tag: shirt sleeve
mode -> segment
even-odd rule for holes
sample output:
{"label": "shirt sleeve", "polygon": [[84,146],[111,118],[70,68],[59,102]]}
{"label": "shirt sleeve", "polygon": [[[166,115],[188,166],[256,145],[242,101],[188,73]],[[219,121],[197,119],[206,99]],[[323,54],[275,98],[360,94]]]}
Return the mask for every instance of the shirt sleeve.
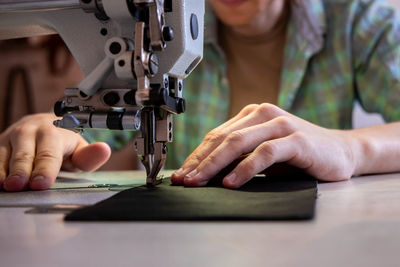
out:
{"label": "shirt sleeve", "polygon": [[381,114],[386,122],[390,122],[400,120],[400,20],[397,12],[383,1],[365,0],[360,2],[363,4],[363,8],[356,19],[353,30],[353,60],[356,94],[361,105],[367,112],[376,112]]}

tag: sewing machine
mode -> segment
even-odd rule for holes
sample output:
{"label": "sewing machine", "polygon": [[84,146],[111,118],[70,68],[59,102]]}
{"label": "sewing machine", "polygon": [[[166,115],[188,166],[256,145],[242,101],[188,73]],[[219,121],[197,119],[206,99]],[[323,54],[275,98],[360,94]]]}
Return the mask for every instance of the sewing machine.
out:
{"label": "sewing machine", "polygon": [[53,122],[56,126],[80,132],[87,128],[139,131],[138,136],[135,141],[135,148],[146,170],[148,185],[156,185],[159,181],[158,174],[165,162],[167,151],[166,143],[173,141],[173,127],[172,114],[179,114],[185,112],[185,101],[183,97],[183,81],[200,62],[203,54],[204,0],[52,0],[46,1],[24,0],[18,1],[0,0],[0,39],[7,39],[54,33],[60,34],[86,76],[75,88],[66,88],[65,98],[55,104],[54,113],[62,119]]}

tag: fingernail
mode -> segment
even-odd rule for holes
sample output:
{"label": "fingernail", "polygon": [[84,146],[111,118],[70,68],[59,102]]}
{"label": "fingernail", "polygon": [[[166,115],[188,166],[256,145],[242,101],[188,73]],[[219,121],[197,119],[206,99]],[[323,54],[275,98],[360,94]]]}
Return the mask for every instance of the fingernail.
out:
{"label": "fingernail", "polygon": [[197,173],[197,171],[195,168],[194,170],[187,174],[186,173],[185,179],[190,179],[194,177]]}
{"label": "fingernail", "polygon": [[237,173],[232,173],[230,174],[224,178],[225,181],[231,184],[235,183],[237,175],[235,174]]}
{"label": "fingernail", "polygon": [[30,184],[31,189],[38,190],[46,189],[49,188],[49,184],[48,186],[49,181],[44,176],[38,175],[33,178]]}
{"label": "fingernail", "polygon": [[177,177],[182,176],[183,172],[183,168],[181,168],[179,169],[172,174],[175,176],[179,176]]}
{"label": "fingernail", "polygon": [[4,183],[3,188],[8,191],[20,191],[25,189],[27,185],[28,181],[28,178],[23,176],[16,175],[12,175],[12,176],[7,177]]}

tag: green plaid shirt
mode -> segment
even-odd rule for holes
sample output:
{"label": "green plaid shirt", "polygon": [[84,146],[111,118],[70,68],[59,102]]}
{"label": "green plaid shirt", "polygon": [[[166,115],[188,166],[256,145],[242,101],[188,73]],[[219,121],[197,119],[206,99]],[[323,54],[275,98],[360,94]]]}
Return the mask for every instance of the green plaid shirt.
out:
{"label": "green plaid shirt", "polygon": [[[278,105],[289,112],[311,122],[327,128],[348,129],[352,127],[352,112],[355,101],[359,101],[362,107],[368,112],[381,113],[387,122],[400,120],[400,21],[394,9],[387,6],[384,1],[372,0],[302,0],[301,4],[293,5],[288,28]],[[207,7],[206,18],[204,60],[185,81],[184,96],[187,102],[187,112],[174,118],[174,142],[170,144],[167,160],[167,168],[174,169],[180,166],[188,155],[199,145],[205,134],[228,119],[229,105],[229,86],[226,74],[226,64],[223,52],[217,42],[217,21],[209,7]],[[114,136],[108,135],[109,143],[115,143]]]}

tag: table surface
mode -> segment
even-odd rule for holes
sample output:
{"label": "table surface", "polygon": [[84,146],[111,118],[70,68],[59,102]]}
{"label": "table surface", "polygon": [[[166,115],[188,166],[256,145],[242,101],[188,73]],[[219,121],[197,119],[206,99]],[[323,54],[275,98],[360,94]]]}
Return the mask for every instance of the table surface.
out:
{"label": "table surface", "polygon": [[102,172],[91,174],[79,174],[62,173],[54,189],[40,192],[0,193],[0,258],[1,266],[176,266],[258,266],[262,265],[281,266],[399,266],[400,240],[400,174],[392,174],[358,177],[345,182],[319,184],[319,190],[315,219],[307,221],[205,222],[154,222],[88,223],[64,222],[62,213],[39,214],[25,213],[33,207],[57,204],[89,205],[117,193],[106,188],[86,188],[92,184],[112,183],[122,185],[142,184],[144,180],[144,172],[130,172]]}

